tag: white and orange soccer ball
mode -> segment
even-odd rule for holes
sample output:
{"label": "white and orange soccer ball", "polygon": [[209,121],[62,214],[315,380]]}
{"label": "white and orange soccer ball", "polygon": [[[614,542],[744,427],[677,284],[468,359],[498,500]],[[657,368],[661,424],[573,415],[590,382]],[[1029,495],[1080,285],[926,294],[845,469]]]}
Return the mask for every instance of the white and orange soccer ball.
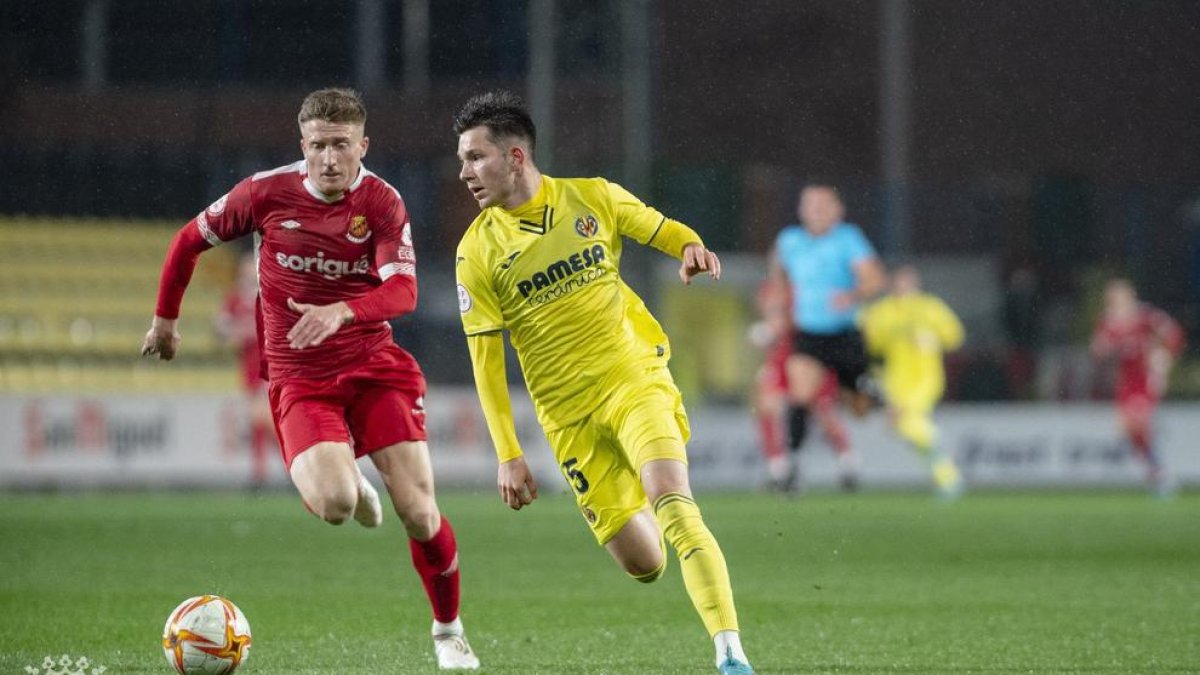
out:
{"label": "white and orange soccer ball", "polygon": [[165,624],[162,640],[162,646],[167,660],[176,671],[183,675],[227,675],[234,672],[246,659],[251,645],[251,629],[243,612],[229,600],[215,595],[202,595],[185,600],[172,611]]}

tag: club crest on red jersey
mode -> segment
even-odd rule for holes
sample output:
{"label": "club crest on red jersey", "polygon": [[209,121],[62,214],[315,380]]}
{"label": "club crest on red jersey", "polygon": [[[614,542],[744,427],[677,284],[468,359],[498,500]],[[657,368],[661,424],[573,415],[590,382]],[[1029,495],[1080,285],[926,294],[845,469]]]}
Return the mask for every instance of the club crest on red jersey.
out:
{"label": "club crest on red jersey", "polygon": [[366,216],[358,215],[351,218],[348,230],[345,237],[353,243],[364,243],[371,235],[371,231],[368,224]]}
{"label": "club crest on red jersey", "polygon": [[595,237],[598,232],[598,220],[591,214],[587,214],[589,215],[577,217],[575,223],[575,229],[578,234],[585,238]]}

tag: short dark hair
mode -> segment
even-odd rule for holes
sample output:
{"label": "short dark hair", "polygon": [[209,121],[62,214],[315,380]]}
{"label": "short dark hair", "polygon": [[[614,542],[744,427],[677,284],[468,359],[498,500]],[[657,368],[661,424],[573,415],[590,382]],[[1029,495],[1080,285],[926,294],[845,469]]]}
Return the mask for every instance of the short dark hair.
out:
{"label": "short dark hair", "polygon": [[840,189],[834,182],[822,177],[814,177],[801,182],[800,189],[801,194],[804,190],[811,189],[820,189],[827,190],[833,194],[839,201],[844,201]]}
{"label": "short dark hair", "polygon": [[298,115],[298,122],[302,124],[313,119],[336,123],[365,124],[367,113],[359,92],[348,88],[327,88],[311,92],[304,100]]}
{"label": "short dark hair", "polygon": [[513,92],[505,90],[496,90],[473,96],[463,105],[454,117],[453,130],[457,136],[470,129],[481,126],[486,126],[493,141],[504,138],[515,138],[527,141],[532,152],[536,143],[536,131],[535,126],[523,100]]}

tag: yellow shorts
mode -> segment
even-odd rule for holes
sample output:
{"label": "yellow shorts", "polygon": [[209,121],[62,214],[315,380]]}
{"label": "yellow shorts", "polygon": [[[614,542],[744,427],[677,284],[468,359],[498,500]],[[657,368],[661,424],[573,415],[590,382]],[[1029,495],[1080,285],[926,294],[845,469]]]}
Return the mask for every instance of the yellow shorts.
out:
{"label": "yellow shorts", "polygon": [[[632,516],[649,505],[640,481],[640,469],[646,462],[662,459],[676,459],[686,463],[685,445],[690,436],[690,429],[679,391],[665,366],[647,370],[645,376],[617,386],[590,415],[575,423],[548,433],[548,439],[564,477],[574,493],[582,514],[599,543],[603,545],[619,532]],[[646,448],[652,442],[664,439],[677,441]]]}

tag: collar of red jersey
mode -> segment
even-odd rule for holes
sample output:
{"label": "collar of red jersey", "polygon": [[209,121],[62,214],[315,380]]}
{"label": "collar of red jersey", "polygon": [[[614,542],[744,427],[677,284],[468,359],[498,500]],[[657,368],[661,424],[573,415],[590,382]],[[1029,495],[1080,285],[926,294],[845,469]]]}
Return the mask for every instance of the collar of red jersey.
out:
{"label": "collar of red jersey", "polygon": [[360,166],[360,170],[355,180],[351,183],[343,194],[336,199],[330,199],[319,190],[316,187],[310,180],[307,172],[304,173],[303,184],[307,192],[314,197],[326,203],[333,203],[339,201],[344,198],[345,194],[353,191],[359,187],[363,181],[365,177],[372,173],[364,166]]}

